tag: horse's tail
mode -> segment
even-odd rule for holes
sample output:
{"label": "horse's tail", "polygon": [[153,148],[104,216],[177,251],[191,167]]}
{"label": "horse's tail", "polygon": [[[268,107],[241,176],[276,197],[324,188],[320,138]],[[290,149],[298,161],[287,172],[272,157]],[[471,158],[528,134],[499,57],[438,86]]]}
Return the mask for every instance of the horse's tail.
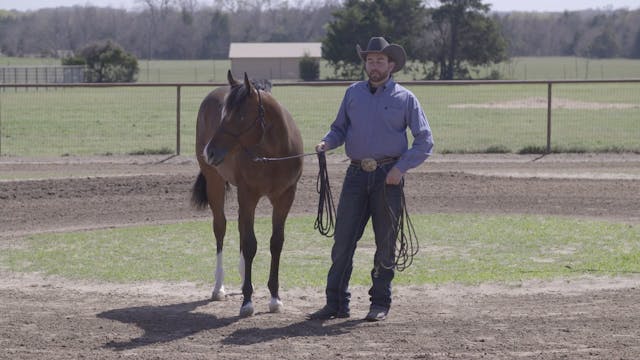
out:
{"label": "horse's tail", "polygon": [[206,188],[206,179],[201,171],[200,172],[192,188],[191,203],[197,210],[202,210],[206,208],[208,204],[208,200]]}

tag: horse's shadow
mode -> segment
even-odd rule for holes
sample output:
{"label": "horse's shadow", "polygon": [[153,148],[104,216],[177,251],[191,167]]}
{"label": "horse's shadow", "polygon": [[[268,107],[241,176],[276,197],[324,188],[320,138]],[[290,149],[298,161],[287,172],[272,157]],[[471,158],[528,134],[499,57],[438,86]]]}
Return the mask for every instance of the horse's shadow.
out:
{"label": "horse's shadow", "polygon": [[[135,325],[145,332],[140,336],[127,341],[109,341],[103,347],[117,350],[125,350],[182,339],[203,331],[219,329],[231,325],[242,318],[238,316],[221,318],[211,314],[192,312],[197,308],[208,304],[211,300],[200,300],[191,302],[159,306],[144,306],[123,308],[106,311],[98,314],[98,318],[113,320],[123,323]],[[248,345],[262,342],[266,342],[281,338],[303,336],[321,336],[340,335],[349,332],[349,328],[359,324],[363,320],[353,320],[337,323],[327,324],[316,321],[302,321],[281,327],[237,329],[221,342],[225,344]]]}
{"label": "horse's shadow", "polygon": [[140,337],[122,342],[112,341],[108,342],[103,346],[119,350],[125,350],[158,343],[163,343],[187,337],[202,331],[225,327],[237,321],[240,317],[219,318],[211,314],[191,312],[197,308],[208,304],[210,299],[190,302],[159,306],[148,306],[132,307],[110,310],[97,314],[98,318],[108,319],[130,324],[134,324],[145,332]]}

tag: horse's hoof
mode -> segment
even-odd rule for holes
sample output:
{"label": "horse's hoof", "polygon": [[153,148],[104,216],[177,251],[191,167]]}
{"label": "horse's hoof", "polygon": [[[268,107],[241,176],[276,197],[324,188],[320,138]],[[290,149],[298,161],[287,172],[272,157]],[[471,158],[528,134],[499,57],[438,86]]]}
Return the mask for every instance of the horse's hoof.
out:
{"label": "horse's hoof", "polygon": [[212,293],[211,300],[214,301],[224,301],[226,298],[226,293],[223,287],[217,291],[214,290]]}
{"label": "horse's hoof", "polygon": [[247,303],[241,307],[240,312],[240,317],[248,317],[253,315],[254,314],[254,310],[253,306],[251,302],[249,302]]}
{"label": "horse's hoof", "polygon": [[283,304],[280,300],[276,298],[272,298],[269,304],[269,311],[272,313],[281,313],[283,310]]}

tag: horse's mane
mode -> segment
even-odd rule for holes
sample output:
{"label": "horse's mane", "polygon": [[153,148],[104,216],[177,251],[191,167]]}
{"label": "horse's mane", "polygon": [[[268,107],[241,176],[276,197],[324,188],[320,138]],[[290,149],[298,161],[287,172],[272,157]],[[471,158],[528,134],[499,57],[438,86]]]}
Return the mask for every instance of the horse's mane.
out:
{"label": "horse's mane", "polygon": [[[231,86],[230,92],[228,94],[225,101],[225,106],[227,109],[231,109],[235,108],[241,104],[248,96],[249,92],[244,83],[238,83],[238,84]],[[251,80],[251,82],[256,89],[268,92],[270,93],[272,85],[269,80]]]}

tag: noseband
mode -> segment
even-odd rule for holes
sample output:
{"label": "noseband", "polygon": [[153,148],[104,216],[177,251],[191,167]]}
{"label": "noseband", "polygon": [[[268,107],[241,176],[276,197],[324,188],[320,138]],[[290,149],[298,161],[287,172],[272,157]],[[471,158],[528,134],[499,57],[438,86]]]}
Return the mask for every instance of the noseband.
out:
{"label": "noseband", "polygon": [[256,121],[252,123],[245,129],[238,134],[235,134],[225,128],[224,125],[221,125],[218,130],[225,134],[237,139],[252,129],[255,125],[259,123],[262,129],[264,135],[265,126],[265,122],[264,115],[265,117],[265,112],[261,97],[261,93],[259,89],[256,89],[258,96],[258,117]]}

